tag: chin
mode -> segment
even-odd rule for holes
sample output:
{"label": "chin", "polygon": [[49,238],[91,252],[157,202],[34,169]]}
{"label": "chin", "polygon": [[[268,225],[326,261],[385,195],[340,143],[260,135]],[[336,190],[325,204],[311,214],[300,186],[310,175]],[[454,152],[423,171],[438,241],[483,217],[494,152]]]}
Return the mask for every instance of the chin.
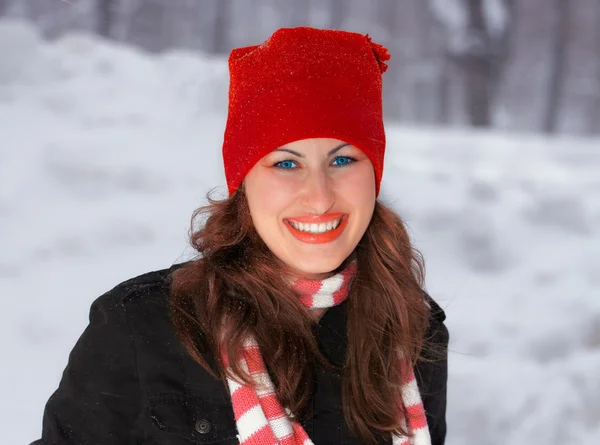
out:
{"label": "chin", "polygon": [[313,258],[306,261],[292,261],[289,265],[300,274],[308,277],[312,275],[316,276],[319,275],[329,274],[336,270],[342,264],[346,257],[341,255],[330,258],[321,258],[317,260]]}

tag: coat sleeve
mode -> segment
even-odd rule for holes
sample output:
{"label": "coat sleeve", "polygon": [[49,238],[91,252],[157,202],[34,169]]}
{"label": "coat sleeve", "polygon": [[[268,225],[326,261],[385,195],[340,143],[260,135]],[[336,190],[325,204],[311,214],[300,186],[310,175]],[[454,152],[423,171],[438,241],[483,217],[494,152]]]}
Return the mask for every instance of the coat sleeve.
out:
{"label": "coat sleeve", "polygon": [[448,351],[449,333],[444,323],[445,313],[434,300],[427,296],[427,301],[431,307],[430,324],[426,337],[426,346],[423,352],[423,360],[419,361],[415,372],[426,414],[431,436],[432,445],[444,445],[446,436],[446,416],[447,394],[448,364]]}
{"label": "coat sleeve", "polygon": [[95,301],[91,306],[89,324],[79,339],[71,353],[58,388],[49,399],[45,407],[43,419],[42,437],[30,445],[64,445],[68,444],[87,445],[101,444],[106,445],[123,445],[135,443],[131,432],[139,410],[139,385],[138,381],[135,350],[125,310],[118,295],[110,292]]}

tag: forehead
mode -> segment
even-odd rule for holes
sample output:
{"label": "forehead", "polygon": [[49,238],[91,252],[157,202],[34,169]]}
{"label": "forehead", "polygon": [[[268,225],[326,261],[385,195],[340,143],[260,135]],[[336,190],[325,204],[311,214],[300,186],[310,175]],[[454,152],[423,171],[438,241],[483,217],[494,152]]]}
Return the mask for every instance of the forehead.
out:
{"label": "forehead", "polygon": [[305,139],[291,142],[275,149],[274,151],[282,151],[300,153],[327,153],[338,150],[346,146],[351,145],[341,140],[329,138],[313,138],[309,139]]}

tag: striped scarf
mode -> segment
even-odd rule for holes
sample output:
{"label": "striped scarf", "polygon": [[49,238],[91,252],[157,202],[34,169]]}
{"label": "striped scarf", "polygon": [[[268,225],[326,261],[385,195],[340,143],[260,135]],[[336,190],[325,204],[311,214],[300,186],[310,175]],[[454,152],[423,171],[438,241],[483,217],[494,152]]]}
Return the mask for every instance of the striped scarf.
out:
{"label": "striped scarf", "polygon": [[[242,385],[228,377],[228,381],[240,445],[312,445],[313,443],[299,423],[291,419],[288,410],[283,408],[275,395],[275,388],[269,376],[257,344],[252,337],[244,342],[243,355],[240,359],[241,367],[251,375],[255,386]],[[356,272],[356,262],[352,262],[343,270],[337,274],[322,281],[318,280],[297,279],[292,286],[300,296],[300,301],[309,308],[328,308],[342,303],[347,297],[350,284]],[[402,402],[407,410],[408,429],[413,433],[413,437],[393,435],[393,445],[430,445],[431,441],[424,410],[414,373],[411,367],[409,377],[402,387]],[[405,419],[402,424],[406,426]]]}

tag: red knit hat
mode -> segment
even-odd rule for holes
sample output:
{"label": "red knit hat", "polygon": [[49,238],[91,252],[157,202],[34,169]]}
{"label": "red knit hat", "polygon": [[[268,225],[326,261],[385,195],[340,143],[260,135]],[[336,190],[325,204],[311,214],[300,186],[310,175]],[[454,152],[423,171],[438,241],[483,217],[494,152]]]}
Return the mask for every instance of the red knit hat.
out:
{"label": "red knit hat", "polygon": [[235,192],[250,169],[264,156],[282,145],[307,138],[336,138],[361,149],[370,159],[374,167],[378,195],[383,169],[385,145],[382,105],[382,74],[387,68],[386,62],[390,57],[385,48],[372,42],[369,36],[351,32],[300,27],[279,29],[262,45],[234,49],[229,56],[230,84],[228,117],[224,136],[223,155],[226,178],[230,195]]}

